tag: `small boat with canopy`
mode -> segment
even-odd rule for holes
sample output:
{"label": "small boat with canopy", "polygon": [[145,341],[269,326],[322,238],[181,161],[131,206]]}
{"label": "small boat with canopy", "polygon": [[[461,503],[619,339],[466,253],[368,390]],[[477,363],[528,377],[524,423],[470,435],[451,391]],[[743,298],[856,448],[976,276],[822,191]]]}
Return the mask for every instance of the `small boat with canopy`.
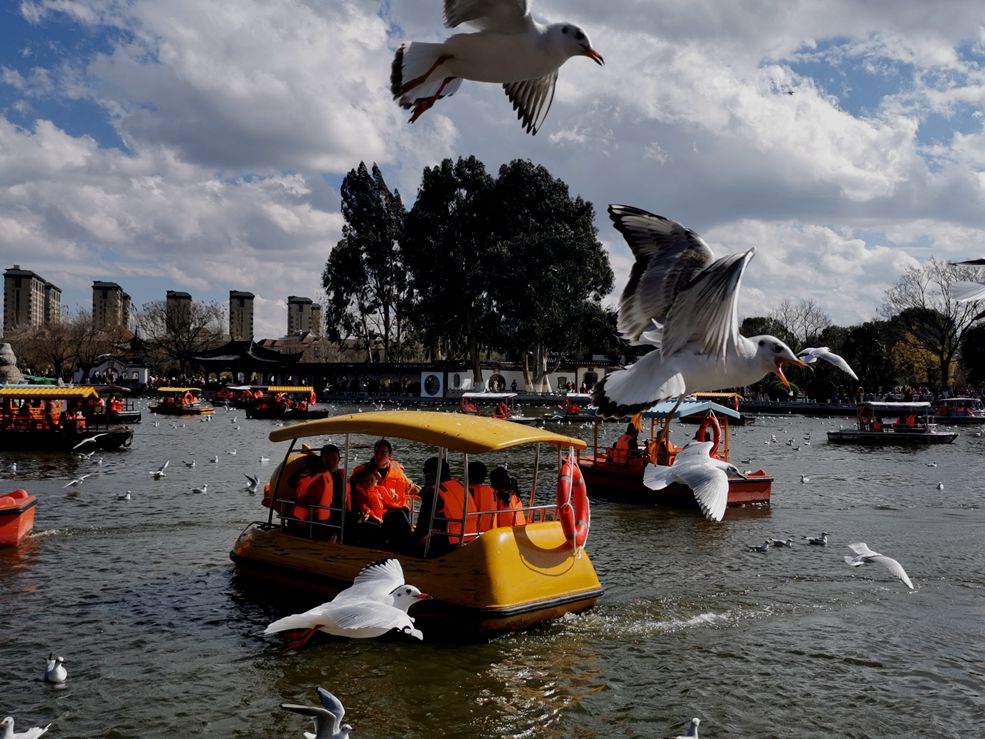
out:
{"label": "small boat with canopy", "polygon": [[957,432],[941,430],[934,421],[934,410],[929,402],[873,402],[860,403],[857,413],[857,427],[853,429],[841,429],[827,432],[829,442],[868,445],[880,445],[917,446],[952,443],[958,436]]}
{"label": "small boat with canopy", "polygon": [[0,388],[0,450],[65,451],[76,449],[85,452],[100,450],[108,451],[130,446],[134,433],[128,426],[114,424],[104,415],[85,415],[101,398],[92,386],[7,385]]}
{"label": "small boat with canopy", "polygon": [[285,386],[269,385],[267,386],[251,386],[253,393],[253,399],[244,405],[247,418],[256,419],[278,419],[302,421],[324,418],[328,415],[328,409],[313,407],[317,400],[313,386]]}
{"label": "small boat with canopy", "polygon": [[518,394],[514,392],[499,392],[487,391],[477,392],[467,391],[462,393],[459,403],[459,412],[468,415],[488,415],[492,417],[523,424],[534,424],[544,420],[539,417],[526,416],[519,413],[515,401]]}
{"label": "small boat with canopy", "polygon": [[199,415],[212,415],[214,411],[214,406],[201,398],[202,389],[195,387],[161,387],[157,389],[158,395],[156,403],[149,405],[148,410],[153,413],[164,415]]}

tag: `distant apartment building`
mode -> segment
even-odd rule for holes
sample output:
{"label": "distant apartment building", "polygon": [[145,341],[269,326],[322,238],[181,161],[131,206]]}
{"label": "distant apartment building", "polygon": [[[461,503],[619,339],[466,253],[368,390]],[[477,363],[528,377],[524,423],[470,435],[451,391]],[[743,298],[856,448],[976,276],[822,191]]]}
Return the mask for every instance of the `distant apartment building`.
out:
{"label": "distant apartment building", "polygon": [[321,306],[315,303],[308,297],[288,296],[288,322],[287,331],[288,335],[310,333],[316,336],[321,336]]}
{"label": "distant apartment building", "polygon": [[252,340],[254,333],[254,294],[249,292],[229,290],[229,336],[234,341]]}
{"label": "distant apartment building", "polygon": [[95,328],[100,329],[112,326],[121,326],[129,329],[131,318],[131,298],[116,282],[94,281],[92,287],[92,315]]}
{"label": "distant apartment building", "polygon": [[15,265],[4,272],[4,333],[20,328],[40,326],[49,323],[57,323],[60,319],[60,308],[61,290],[32,271],[21,269],[20,265]]}
{"label": "distant apartment building", "polygon": [[170,290],[166,291],[166,304],[165,308],[167,316],[167,321],[170,326],[188,325],[191,321],[191,308],[192,298],[189,293]]}

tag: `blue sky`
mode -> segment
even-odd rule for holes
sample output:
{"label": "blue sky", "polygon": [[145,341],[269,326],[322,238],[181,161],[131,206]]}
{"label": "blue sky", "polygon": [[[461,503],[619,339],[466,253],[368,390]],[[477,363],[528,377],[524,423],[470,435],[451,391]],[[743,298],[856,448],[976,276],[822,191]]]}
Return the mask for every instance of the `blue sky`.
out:
{"label": "blue sky", "polygon": [[468,82],[411,126],[387,92],[392,51],[403,41],[444,39],[440,0],[317,0],[26,0],[0,6],[0,249],[5,267],[17,263],[60,285],[66,305],[88,304],[92,279],[119,281],[139,305],[176,288],[224,304],[230,288],[257,293],[257,333],[272,337],[285,331],[287,295],[319,296],[320,270],[342,231],[337,188],[346,172],[362,161],[379,163],[388,182],[412,202],[422,169],[447,157],[478,155],[491,171],[518,156],[543,164],[596,206],[600,236],[610,251],[619,292],[628,274],[629,253],[603,216],[608,202],[625,202],[674,218],[700,232],[718,254],[758,246],[743,284],[742,313],[762,314],[786,300],[813,299],[839,324],[873,318],[886,290],[904,270],[929,258],[982,257],[985,204],[985,32],[979,3],[867,2],[796,0],[738,4],[699,0],[550,0],[533,4],[535,16],[580,23],[606,58],[605,68],[574,58],[562,68],[553,107],[537,137],[524,134],[499,86]]}

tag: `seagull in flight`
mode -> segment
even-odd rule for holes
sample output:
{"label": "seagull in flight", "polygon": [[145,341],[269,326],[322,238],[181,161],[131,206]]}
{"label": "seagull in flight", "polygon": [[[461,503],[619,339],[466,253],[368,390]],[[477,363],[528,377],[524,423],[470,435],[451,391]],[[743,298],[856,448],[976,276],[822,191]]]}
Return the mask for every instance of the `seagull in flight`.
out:
{"label": "seagull in flight", "polygon": [[248,484],[246,485],[246,489],[254,493],[258,488],[259,480],[259,476],[252,476],[248,474],[244,473],[244,476],[248,479]]}
{"label": "seagull in flight", "polygon": [[82,484],[92,473],[86,473],[68,482],[63,488],[76,487]]}
{"label": "seagull in flight", "polygon": [[732,465],[710,455],[714,444],[710,441],[691,441],[678,452],[671,466],[649,465],[645,468],[643,482],[646,487],[655,490],[660,490],[675,482],[683,484],[691,489],[702,511],[707,519],[718,522],[722,520],[726,509],[728,494],[728,471],[740,472]]}
{"label": "seagull in flight", "polygon": [[814,365],[819,358],[830,363],[850,376],[854,381],[859,379],[856,374],[848,364],[841,356],[834,353],[827,347],[811,347],[804,349],[797,353],[797,357],[808,365]]}
{"label": "seagull in flight", "polygon": [[316,631],[352,638],[374,638],[395,629],[421,640],[423,633],[414,627],[414,619],[407,614],[408,608],[418,601],[431,598],[414,586],[406,584],[399,560],[390,558],[367,565],[356,577],[352,586],[342,591],[332,600],[301,614],[287,616],[272,623],[264,630],[264,635],[301,629],[303,633],[288,642],[288,649],[297,649],[305,645]]}
{"label": "seagull in flight", "polygon": [[352,728],[349,724],[341,723],[345,715],[345,710],[340,700],[329,691],[319,687],[317,691],[322,706],[307,706],[296,704],[280,704],[282,709],[308,716],[314,719],[315,733],[305,732],[306,739],[347,739]]}
{"label": "seagull in flight", "polygon": [[871,563],[877,563],[883,566],[895,577],[901,581],[912,591],[914,586],[904,569],[897,560],[873,551],[864,543],[854,543],[847,546],[855,553],[855,557],[845,555],[844,559],[847,564],[853,567],[857,567]]}
{"label": "seagull in flight", "polygon": [[[87,444],[96,442],[94,441],[101,437],[110,435],[106,432],[105,432],[95,434],[84,439],[72,447],[72,452]],[[91,454],[94,452],[90,452],[90,456]]]}
{"label": "seagull in flight", "polygon": [[398,48],[391,66],[391,93],[400,106],[414,111],[408,122],[413,123],[438,100],[457,91],[463,79],[502,84],[525,131],[535,136],[545,119],[553,100],[559,69],[568,59],[577,56],[586,56],[602,66],[605,60],[593,47],[586,33],[579,26],[565,22],[542,25],[532,19],[529,0],[444,0],[444,23],[450,29],[466,23],[476,28],[475,32],[454,34],[441,43],[410,42]]}
{"label": "seagull in flight", "polygon": [[672,418],[683,397],[691,393],[750,385],[773,371],[789,389],[782,365],[806,366],[781,339],[768,335],[745,337],[738,333],[738,291],[743,274],[756,249],[716,259],[707,244],[694,232],[669,219],[627,205],[609,205],[609,215],[616,229],[624,236],[636,259],[620,302],[617,327],[621,336],[632,344],[653,346],[653,350],[629,367],[608,374],[593,390],[593,401],[602,417],[616,417],[642,411],[660,401],[676,398],[678,403],[668,416],[662,434],[666,438]]}
{"label": "seagull in flight", "polygon": [[34,727],[22,732],[14,732],[14,719],[8,715],[0,721],[0,739],[36,739],[48,731],[50,724],[44,727]]}
{"label": "seagull in flight", "polygon": [[[955,282],[951,287],[951,297],[957,302],[969,302],[985,299],[985,282],[975,282],[963,281],[961,282]],[[949,263],[953,266],[966,266],[985,267],[985,258],[981,258]]]}
{"label": "seagull in flight", "polygon": [[166,460],[158,469],[154,471],[150,471],[149,473],[155,480],[160,479],[166,477],[165,471],[170,464],[170,460]]}

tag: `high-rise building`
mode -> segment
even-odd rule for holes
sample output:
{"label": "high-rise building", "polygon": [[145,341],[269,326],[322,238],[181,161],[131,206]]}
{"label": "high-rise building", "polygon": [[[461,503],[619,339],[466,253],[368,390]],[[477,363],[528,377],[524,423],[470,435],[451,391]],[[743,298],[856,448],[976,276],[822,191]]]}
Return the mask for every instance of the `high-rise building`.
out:
{"label": "high-rise building", "polygon": [[94,326],[98,329],[119,325],[129,329],[130,320],[131,302],[130,296],[115,282],[94,281],[92,287],[92,314]]}
{"label": "high-rise building", "polygon": [[313,301],[309,298],[296,296],[288,296],[288,320],[287,331],[288,335],[299,334],[310,331],[311,306],[313,305]]}
{"label": "high-rise building", "polygon": [[229,330],[230,338],[235,341],[252,340],[254,333],[254,294],[249,292],[229,290]]}
{"label": "high-rise building", "polygon": [[183,325],[186,326],[190,324],[191,320],[191,306],[192,298],[190,294],[185,292],[166,290],[166,304],[167,324],[172,328]]}
{"label": "high-rise building", "polygon": [[4,333],[9,332],[17,328],[41,326],[46,323],[58,322],[60,318],[60,289],[29,270],[21,269],[20,265],[15,265],[4,272]]}
{"label": "high-rise building", "polygon": [[322,305],[315,303],[310,306],[309,323],[308,331],[315,337],[321,338],[322,334]]}

